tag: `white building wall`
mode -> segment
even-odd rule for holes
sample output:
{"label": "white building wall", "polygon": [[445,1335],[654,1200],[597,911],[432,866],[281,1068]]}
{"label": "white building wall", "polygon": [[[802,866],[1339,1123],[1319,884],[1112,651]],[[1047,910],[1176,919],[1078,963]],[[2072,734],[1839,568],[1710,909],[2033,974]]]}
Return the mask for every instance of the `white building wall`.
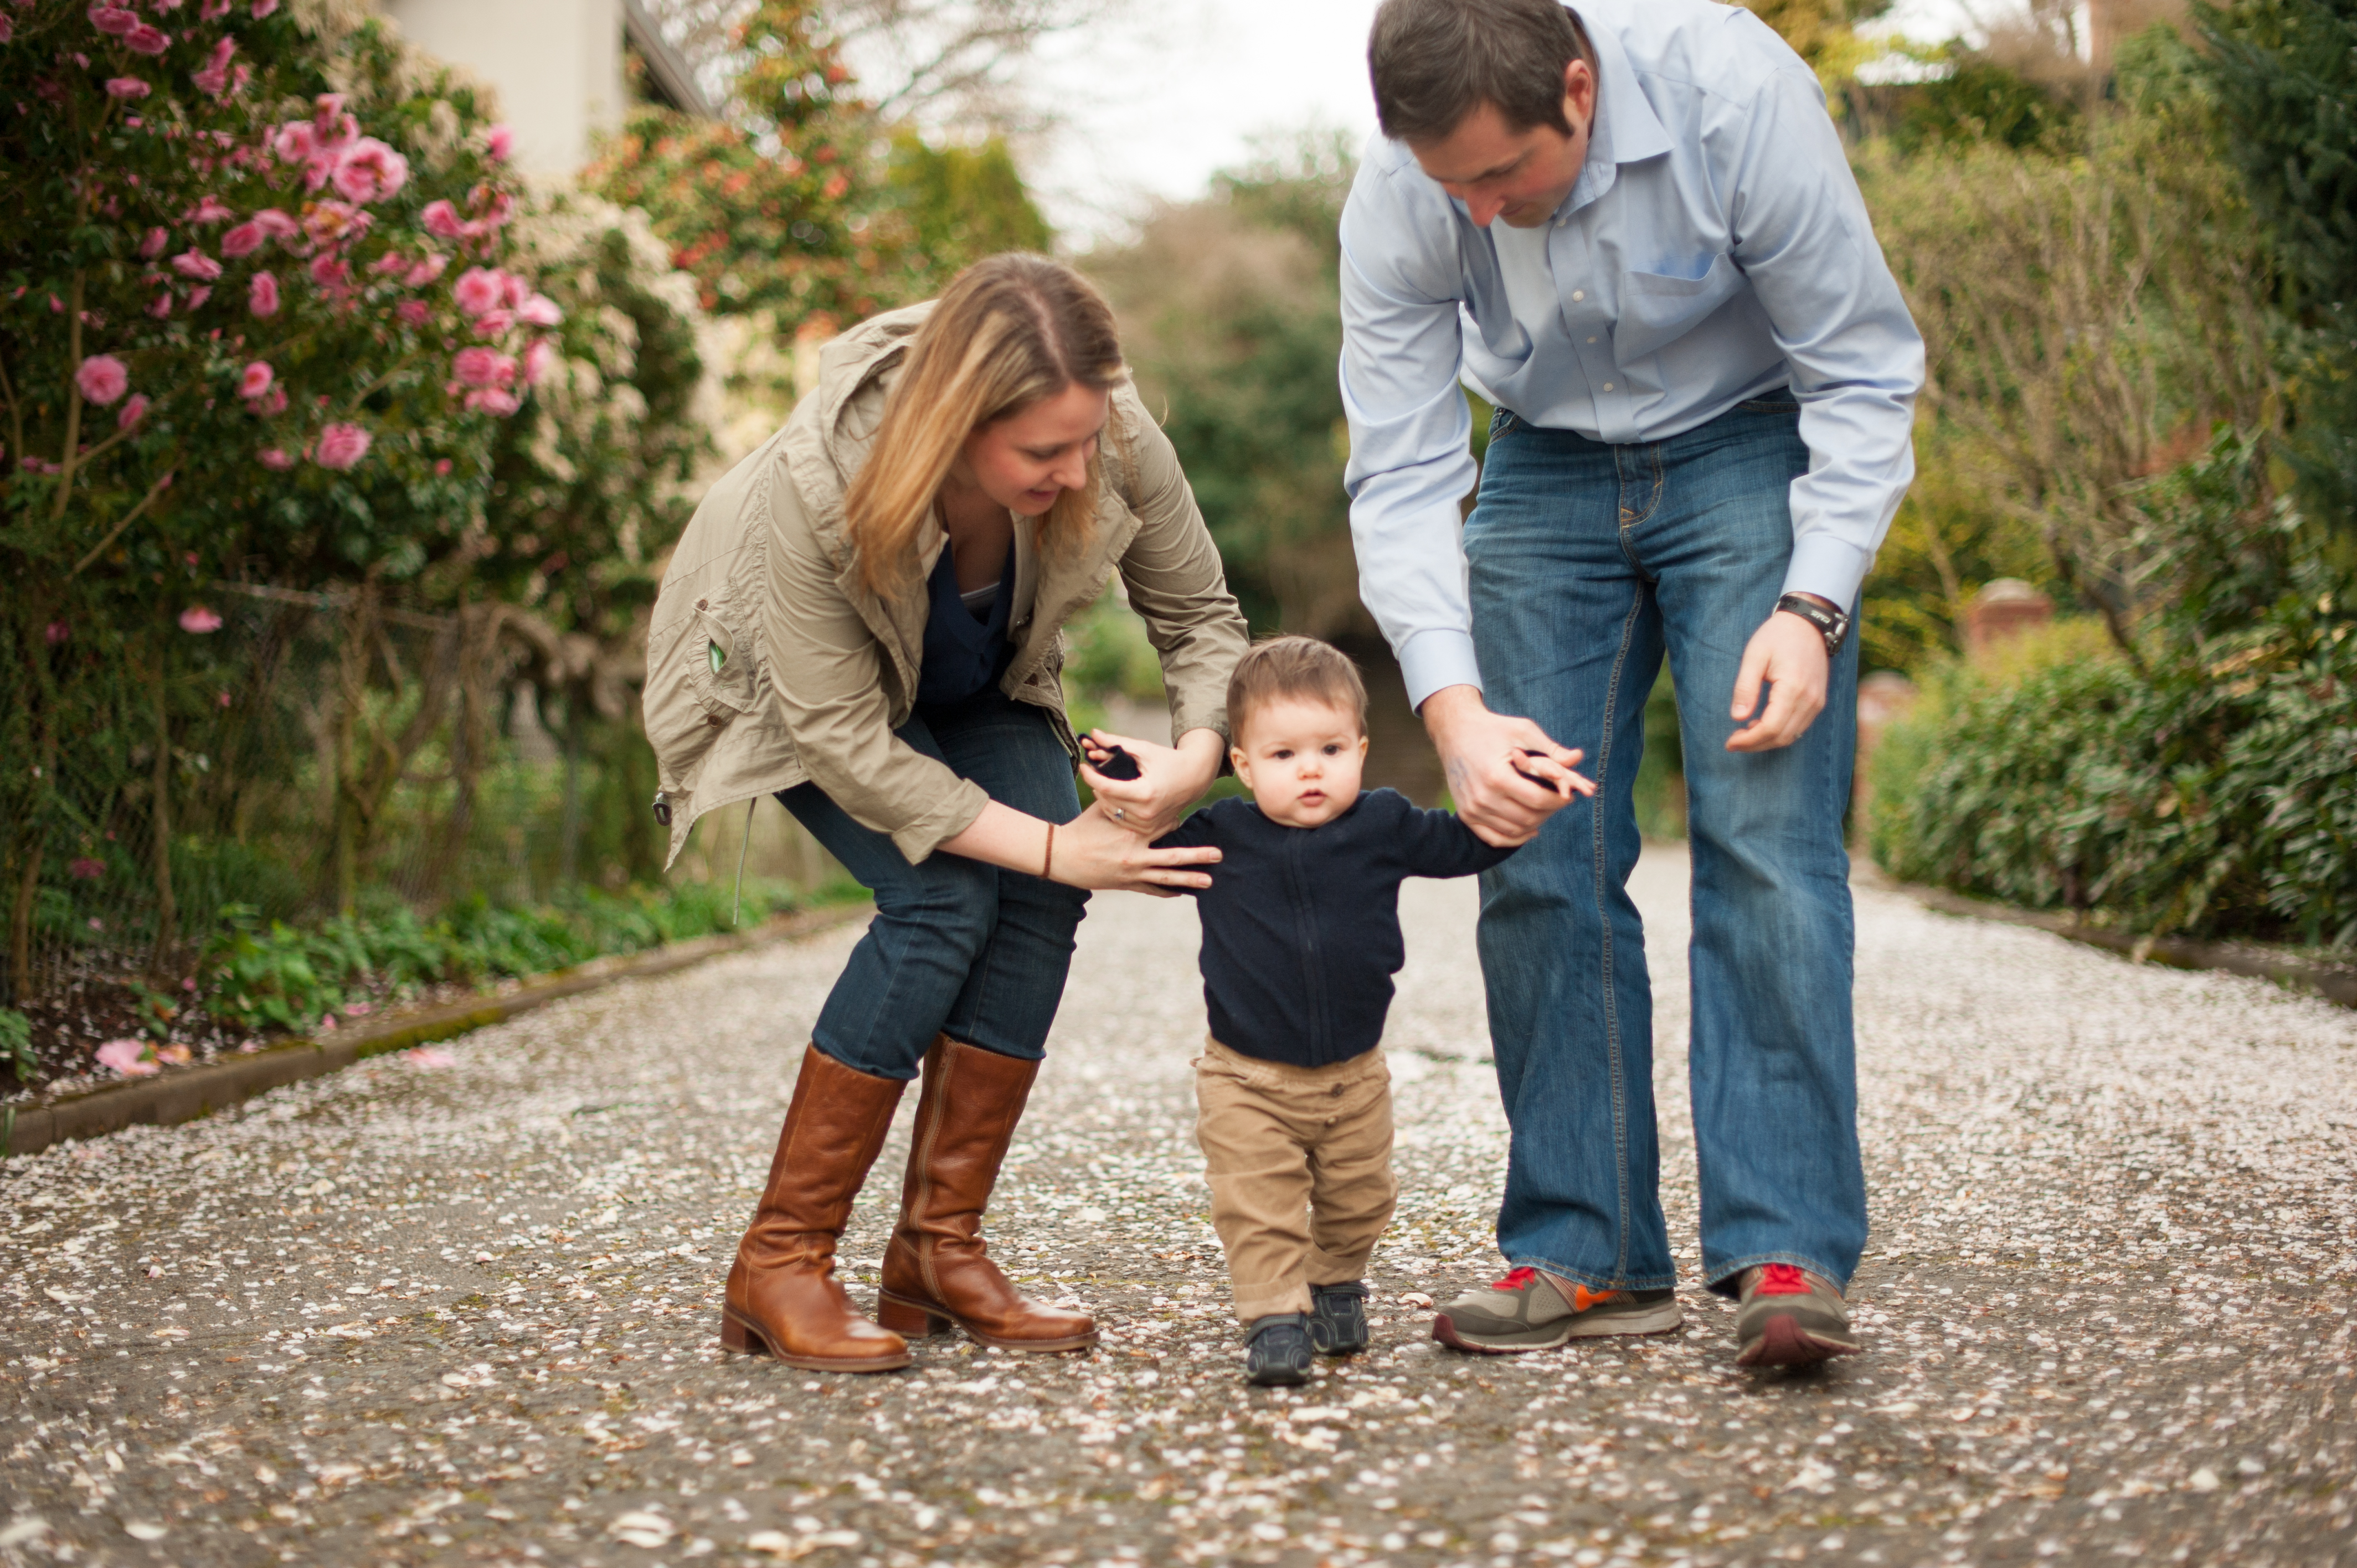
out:
{"label": "white building wall", "polygon": [[619,128],[626,104],[622,51],[623,25],[620,0],[383,0],[383,7],[408,39],[429,53],[462,68],[497,91],[501,116],[515,133],[515,162],[528,174],[545,180],[569,180],[591,157],[593,134]]}

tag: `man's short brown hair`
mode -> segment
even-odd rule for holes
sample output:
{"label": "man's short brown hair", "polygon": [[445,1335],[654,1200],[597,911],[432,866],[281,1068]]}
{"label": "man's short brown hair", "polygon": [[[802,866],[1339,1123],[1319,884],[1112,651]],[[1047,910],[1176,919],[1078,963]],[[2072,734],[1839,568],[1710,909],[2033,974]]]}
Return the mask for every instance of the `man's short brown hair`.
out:
{"label": "man's short brown hair", "polygon": [[1233,744],[1241,745],[1249,716],[1273,701],[1286,698],[1320,703],[1352,713],[1361,736],[1366,733],[1367,695],[1361,674],[1351,659],[1329,644],[1308,637],[1286,635],[1265,639],[1253,646],[1235,666],[1227,693],[1227,713]]}
{"label": "man's short brown hair", "polygon": [[1447,139],[1480,103],[1491,103],[1516,134],[1544,124],[1568,136],[1573,132],[1562,108],[1566,73],[1574,59],[1595,60],[1577,16],[1557,0],[1383,0],[1371,30],[1367,56],[1380,128],[1390,139],[1426,145]]}

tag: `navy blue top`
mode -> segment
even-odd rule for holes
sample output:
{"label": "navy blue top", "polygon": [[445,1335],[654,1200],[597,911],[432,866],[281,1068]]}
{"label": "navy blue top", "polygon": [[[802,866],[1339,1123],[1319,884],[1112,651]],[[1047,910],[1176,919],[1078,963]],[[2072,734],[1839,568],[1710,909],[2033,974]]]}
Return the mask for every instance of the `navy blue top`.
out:
{"label": "navy blue top", "polygon": [[1001,583],[985,618],[964,606],[957,582],[952,550],[945,545],[929,581],[929,607],[916,701],[927,704],[956,703],[972,698],[999,680],[1011,661],[1015,649],[1006,637],[1014,589],[1016,555],[1010,542]]}
{"label": "navy blue top", "polygon": [[1397,912],[1398,885],[1408,876],[1454,877],[1487,870],[1513,852],[1488,846],[1449,811],[1420,809],[1394,790],[1368,790],[1343,814],[1315,829],[1290,828],[1271,821],[1247,798],[1230,798],[1193,813],[1155,847],[1215,846],[1223,853],[1208,889],[1196,889],[1203,933],[1200,959],[1211,1035],[1224,1045],[1253,1058],[1312,1068],[1349,1059],[1378,1045],[1405,953]]}

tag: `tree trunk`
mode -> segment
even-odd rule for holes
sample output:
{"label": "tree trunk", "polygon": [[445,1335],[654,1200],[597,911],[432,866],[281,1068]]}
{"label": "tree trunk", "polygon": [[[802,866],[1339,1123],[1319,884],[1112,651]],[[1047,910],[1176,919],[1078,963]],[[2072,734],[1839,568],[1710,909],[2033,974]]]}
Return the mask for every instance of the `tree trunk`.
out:
{"label": "tree trunk", "polygon": [[171,803],[172,765],[168,709],[162,661],[159,657],[154,683],[155,753],[152,784],[151,824],[153,871],[157,905],[156,937],[149,967],[157,977],[166,976],[174,966],[178,942],[177,902],[171,864],[171,848],[173,833]]}
{"label": "tree trunk", "polygon": [[31,928],[44,850],[36,833],[26,834],[22,867],[12,903],[9,940],[9,1002],[15,1005],[31,997]]}

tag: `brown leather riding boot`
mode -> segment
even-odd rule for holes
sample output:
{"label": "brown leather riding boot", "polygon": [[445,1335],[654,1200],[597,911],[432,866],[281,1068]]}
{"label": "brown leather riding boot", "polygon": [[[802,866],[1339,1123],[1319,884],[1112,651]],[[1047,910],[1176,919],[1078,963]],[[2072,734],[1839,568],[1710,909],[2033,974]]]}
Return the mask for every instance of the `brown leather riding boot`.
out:
{"label": "brown leather riding boot", "polygon": [[953,1322],[984,1345],[1028,1352],[1084,1349],[1097,1341],[1096,1327],[1087,1316],[1043,1306],[1021,1296],[986,1255],[980,1231],[982,1217],[1038,1070],[1038,1064],[967,1045],[942,1035],[928,1053],[904,1188],[902,1213],[884,1258],[877,1316],[883,1325],[909,1336],[945,1331]]}
{"label": "brown leather riding boot", "polygon": [[765,1189],[727,1278],[721,1327],[722,1346],[734,1352],[771,1355],[788,1366],[817,1370],[882,1371],[906,1368],[912,1360],[905,1339],[856,1313],[834,1270],[834,1251],[855,1199],[888,1133],[904,1083],[847,1069],[813,1046],[806,1052]]}

